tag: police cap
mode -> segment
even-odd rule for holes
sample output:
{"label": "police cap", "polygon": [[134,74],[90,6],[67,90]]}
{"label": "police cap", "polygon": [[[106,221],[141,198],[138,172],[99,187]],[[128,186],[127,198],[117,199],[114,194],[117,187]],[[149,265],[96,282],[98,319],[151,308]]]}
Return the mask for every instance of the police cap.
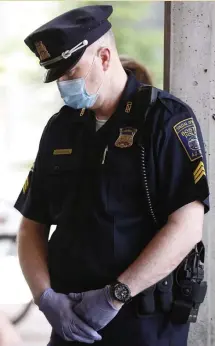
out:
{"label": "police cap", "polygon": [[111,24],[107,19],[112,14],[113,8],[109,5],[95,5],[93,6],[87,6],[75,9],[65,13],[57,17],[40,27],[28,36],[24,41],[31,50],[40,60],[40,65],[47,69],[47,73],[44,82],[51,82],[59,78],[69,69],[75,66],[85,52],[86,48],[103,36],[111,28]]}

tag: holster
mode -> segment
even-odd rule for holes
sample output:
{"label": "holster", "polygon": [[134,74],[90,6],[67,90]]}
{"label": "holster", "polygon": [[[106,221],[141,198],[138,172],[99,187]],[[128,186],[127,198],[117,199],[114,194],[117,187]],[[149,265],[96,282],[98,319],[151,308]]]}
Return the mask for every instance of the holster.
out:
{"label": "holster", "polygon": [[170,312],[172,306],[173,300],[172,288],[173,286],[173,275],[171,274],[156,284],[143,291],[138,295],[137,300],[137,316],[150,315],[160,311],[161,312],[165,313]]}
{"label": "holster", "polygon": [[200,304],[203,302],[206,295],[207,287],[207,282],[204,281],[200,283],[196,282],[187,282],[185,281],[182,285],[181,289],[181,293],[178,299],[173,302],[172,310],[170,315],[172,323],[178,324],[182,324],[190,322],[191,323],[196,323]]}

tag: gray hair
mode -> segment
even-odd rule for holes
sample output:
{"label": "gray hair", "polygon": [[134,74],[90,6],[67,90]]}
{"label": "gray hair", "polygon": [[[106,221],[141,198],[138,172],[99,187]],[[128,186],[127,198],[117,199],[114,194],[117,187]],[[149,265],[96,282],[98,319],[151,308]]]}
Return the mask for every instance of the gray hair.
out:
{"label": "gray hair", "polygon": [[103,47],[107,47],[112,49],[116,49],[116,45],[114,33],[113,32],[111,28],[108,32],[107,32],[94,43],[88,48],[92,47],[93,51],[95,51],[95,49],[99,49]]}

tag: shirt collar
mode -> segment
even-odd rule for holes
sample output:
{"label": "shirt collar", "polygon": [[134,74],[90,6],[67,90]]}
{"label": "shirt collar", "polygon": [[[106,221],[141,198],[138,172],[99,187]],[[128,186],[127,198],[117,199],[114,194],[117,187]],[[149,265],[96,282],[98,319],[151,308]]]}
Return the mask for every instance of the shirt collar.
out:
{"label": "shirt collar", "polygon": [[129,100],[133,95],[141,84],[142,83],[138,82],[136,78],[132,72],[128,70],[126,70],[126,71],[128,78],[123,92],[120,101],[124,102]]}
{"label": "shirt collar", "polygon": [[[119,102],[118,106],[116,110],[116,113],[128,102],[133,96],[138,88],[141,84],[142,83],[138,82],[136,78],[132,72],[128,70],[125,70],[127,74],[128,78],[124,89]],[[73,112],[72,116],[74,122],[84,122],[88,120],[91,112],[90,110],[86,110],[84,111],[80,109],[78,110],[71,109],[67,106],[63,106],[64,110],[69,113],[70,117],[71,116],[71,112]]]}

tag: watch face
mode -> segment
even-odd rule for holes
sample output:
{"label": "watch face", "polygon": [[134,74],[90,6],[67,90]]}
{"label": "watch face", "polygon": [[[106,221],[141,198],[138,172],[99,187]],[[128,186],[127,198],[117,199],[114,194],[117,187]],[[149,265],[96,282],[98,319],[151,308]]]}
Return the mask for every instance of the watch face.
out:
{"label": "watch face", "polygon": [[114,288],[114,294],[117,300],[124,302],[130,297],[130,293],[128,287],[126,285],[119,283],[120,284],[116,284]]}

